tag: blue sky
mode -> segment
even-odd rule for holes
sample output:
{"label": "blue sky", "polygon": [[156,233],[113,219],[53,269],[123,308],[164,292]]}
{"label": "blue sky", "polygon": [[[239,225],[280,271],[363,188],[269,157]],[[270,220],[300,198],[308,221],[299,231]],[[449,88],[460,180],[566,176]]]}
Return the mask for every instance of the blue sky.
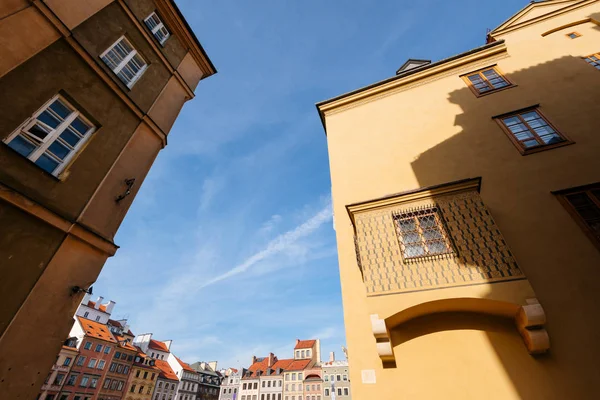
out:
{"label": "blue sky", "polygon": [[219,367],[248,366],[252,355],[262,356],[273,350],[279,358],[291,358],[294,340],[321,337],[323,359],[332,350],[341,356],[340,346],[345,343],[335,238],[332,226],[330,187],[326,141],[314,103],[392,76],[407,58],[438,60],[484,44],[486,29],[495,27],[528,3],[523,0],[484,1],[474,0],[365,1],[265,0],[253,2],[178,0],[179,6],[220,73],[199,83],[195,99],[186,104],[170,134],[168,147],[160,154],[137,197],[115,240],[122,248],[107,262],[94,288],[95,293],[117,302],[113,317],[129,317],[134,334],[153,332],[156,339],[174,339],[173,351],[187,362],[219,360]]}

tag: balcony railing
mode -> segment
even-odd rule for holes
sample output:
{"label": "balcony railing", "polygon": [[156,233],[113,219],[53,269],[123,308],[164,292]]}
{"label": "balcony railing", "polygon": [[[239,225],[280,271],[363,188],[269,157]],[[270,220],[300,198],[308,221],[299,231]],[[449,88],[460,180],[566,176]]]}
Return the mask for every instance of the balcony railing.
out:
{"label": "balcony railing", "polygon": [[55,364],[52,368],[53,370],[62,371],[67,371],[69,370],[69,366]]}

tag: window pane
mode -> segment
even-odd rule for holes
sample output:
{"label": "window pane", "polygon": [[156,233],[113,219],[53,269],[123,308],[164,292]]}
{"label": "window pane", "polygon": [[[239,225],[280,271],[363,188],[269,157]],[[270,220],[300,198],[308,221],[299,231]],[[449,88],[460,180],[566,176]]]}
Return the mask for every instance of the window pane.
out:
{"label": "window pane", "polygon": [[84,122],[81,118],[77,117],[71,124],[70,126],[77,130],[77,131],[83,135],[87,133],[88,130],[89,132],[90,126]]}
{"label": "window pane", "polygon": [[36,124],[27,130],[29,134],[33,135],[33,139],[37,139],[42,140],[50,133],[49,129],[39,124]]}
{"label": "window pane", "polygon": [[532,112],[528,112],[521,114],[521,117],[526,121],[529,123],[529,121],[531,121],[535,119],[541,119],[541,118],[537,112],[533,111]]}
{"label": "window pane", "polygon": [[27,157],[38,147],[33,144],[22,137],[23,136],[18,135],[7,145],[25,157]]}
{"label": "window pane", "polygon": [[69,129],[66,129],[59,137],[74,148],[81,138],[81,137],[73,132]]}
{"label": "window pane", "polygon": [[50,107],[55,113],[63,119],[64,119],[68,118],[66,117],[71,114],[72,110],[70,109],[63,103],[59,100],[57,100],[51,104]]}
{"label": "window pane", "polygon": [[423,232],[423,236],[425,240],[428,240],[443,239],[443,236],[441,232],[436,228],[437,229],[424,230]]}
{"label": "window pane", "polygon": [[600,239],[600,208],[595,204],[587,193],[578,193],[565,196],[578,213],[596,236]]}
{"label": "window pane", "polygon": [[48,111],[44,111],[44,112],[40,114],[37,118],[38,120],[55,129],[60,123],[61,121],[54,116]]}
{"label": "window pane", "polygon": [[529,141],[522,142],[525,147],[528,148],[537,146],[540,144],[535,140],[527,140]]}
{"label": "window pane", "polygon": [[557,134],[552,134],[550,135],[545,135],[540,137],[545,144],[552,144],[559,143],[564,141],[564,139]]}
{"label": "window pane", "polygon": [[399,220],[399,225],[402,232],[406,232],[415,231],[416,229],[416,224],[415,220],[413,218],[409,219],[405,219]]}
{"label": "window pane", "polygon": [[427,216],[422,216],[418,218],[420,226],[423,229],[428,229],[433,228],[437,226],[437,222],[434,215],[425,215]]}
{"label": "window pane", "polygon": [[34,163],[37,165],[48,172],[51,173],[56,169],[59,164],[58,161],[55,160],[46,154],[42,154],[38,160]]}
{"label": "window pane", "polygon": [[508,127],[512,126],[513,125],[521,123],[520,119],[518,117],[514,116],[513,117],[503,118],[502,120],[504,124]]}
{"label": "window pane", "polygon": [[71,150],[59,142],[57,141],[56,141],[50,145],[48,149],[51,153],[59,158],[59,159],[64,160],[64,159],[69,153],[70,151]]}
{"label": "window pane", "polygon": [[431,254],[440,254],[445,253],[449,251],[447,244],[443,240],[441,241],[436,241],[428,243],[428,247],[430,255]]}

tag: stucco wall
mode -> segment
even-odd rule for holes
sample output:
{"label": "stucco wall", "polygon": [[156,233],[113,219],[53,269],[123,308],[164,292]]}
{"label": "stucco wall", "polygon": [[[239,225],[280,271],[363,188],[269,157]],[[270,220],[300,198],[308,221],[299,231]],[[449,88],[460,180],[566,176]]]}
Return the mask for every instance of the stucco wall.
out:
{"label": "stucco wall", "polygon": [[[144,112],[148,111],[170,78],[170,73],[148,42],[118,3],[112,3],[88,19],[73,30],[73,35],[97,62],[127,94],[130,98]],[[130,90],[120,80],[104,63],[99,56],[118,40],[124,34],[138,52],[145,60],[148,65],[146,70]]]}
{"label": "stucco wall", "polygon": [[[141,123],[136,130],[132,138],[99,188],[97,192],[81,217],[81,222],[96,231],[100,232],[108,238],[113,238],[143,182],[158,153],[162,147],[162,143],[156,135],[145,123]],[[117,203],[117,196],[124,195],[127,189],[126,179],[136,179],[130,191],[132,193]]]}
{"label": "stucco wall", "polygon": [[5,111],[0,121],[0,138],[4,139],[54,95],[60,92],[66,94],[75,105],[95,122],[99,129],[93,135],[63,174],[68,176],[61,182],[3,144],[0,144],[0,180],[32,199],[57,213],[73,220],[77,217],[133,133],[139,122],[137,118],[123,103],[78,56],[64,40],[59,40],[40,53],[11,72],[0,80],[0,107]]}
{"label": "stucco wall", "polygon": [[0,293],[11,293],[10,297],[5,295],[0,308],[0,335],[2,334],[46,267],[48,262],[58,248],[66,234],[0,200],[0,256]]}
{"label": "stucco wall", "polygon": [[12,0],[5,4],[4,1],[0,7],[0,78],[4,75],[48,46],[60,37],[59,33],[45,17],[34,7],[26,7],[27,2]]}
{"label": "stucco wall", "polygon": [[[11,325],[4,333],[0,341],[0,383],[0,399],[32,398],[36,396],[72,325],[72,316],[82,298],[81,294],[72,295],[71,288],[75,286],[87,287],[94,282],[108,256],[77,239],[68,235],[61,245],[15,316]],[[44,334],[40,336],[40,327],[44,328]]]}
{"label": "stucco wall", "polygon": [[157,11],[154,1],[150,0],[124,0],[135,16],[141,23],[156,43],[162,53],[167,59],[173,68],[177,68],[177,67],[186,54],[188,50],[182,43],[158,12],[157,13],[171,35],[163,45],[159,44],[151,33],[147,28],[144,21],[151,13]]}
{"label": "stucco wall", "polygon": [[[359,399],[395,399],[400,395],[412,398],[516,398],[541,399],[586,398],[600,389],[595,361],[600,355],[594,334],[600,327],[595,317],[600,281],[593,279],[600,264],[600,254],[553,195],[551,191],[600,181],[600,140],[597,134],[599,72],[580,58],[599,51],[600,29],[591,23],[541,38],[543,31],[599,13],[598,4],[504,36],[509,51],[488,60],[461,67],[437,77],[378,97],[326,116],[336,226],[353,396]],[[402,295],[392,295],[366,299],[366,290],[354,253],[353,232],[345,205],[399,192],[482,175],[481,195],[546,312],[551,343],[550,353],[539,357],[530,357],[511,322],[463,315],[424,318],[392,334],[397,367],[384,369],[378,357],[369,319],[374,310],[392,313]],[[539,103],[545,116],[576,144],[523,157],[491,117]],[[477,99],[459,75],[495,63],[518,86]],[[529,289],[508,282],[471,286],[466,293],[452,288],[419,293],[424,301],[450,289],[446,296],[494,297],[499,292],[525,300]],[[362,384],[362,370],[374,370],[377,384]],[[564,35],[569,31],[579,31],[583,36],[572,41]]]}
{"label": "stucco wall", "polygon": [[78,0],[44,0],[44,1],[56,16],[66,25],[68,29],[72,29],[115,0],[88,0],[84,1]]}

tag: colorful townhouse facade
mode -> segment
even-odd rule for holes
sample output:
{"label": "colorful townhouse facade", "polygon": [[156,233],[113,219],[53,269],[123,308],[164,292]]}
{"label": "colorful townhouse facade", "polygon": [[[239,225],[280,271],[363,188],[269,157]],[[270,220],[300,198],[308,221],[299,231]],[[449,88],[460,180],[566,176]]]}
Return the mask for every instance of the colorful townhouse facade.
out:
{"label": "colorful townhouse facade", "polygon": [[114,320],[110,318],[115,304],[111,301],[105,303],[101,297],[94,301],[89,300],[89,296],[85,296],[74,317],[74,323],[68,336],[46,378],[37,399],[39,400],[208,400],[218,397],[222,375],[216,372],[217,363],[198,362],[196,370],[170,352],[171,341],[160,341],[152,339],[152,333],[136,336],[132,333],[126,319]]}
{"label": "colorful townhouse facade", "polygon": [[332,352],[329,357],[329,361],[321,363],[322,376],[323,380],[323,400],[335,399],[348,400],[352,397],[351,389],[350,385],[348,360],[335,360],[335,354]]}
{"label": "colorful townhouse facade", "polygon": [[[40,396],[38,400],[65,400],[68,398],[68,394],[61,392],[70,375],[71,370],[79,354],[78,348],[69,346],[65,343],[62,347],[54,364],[52,365],[51,370],[41,388]],[[73,344],[73,342],[69,340],[69,344]]]}
{"label": "colorful townhouse facade", "polygon": [[241,380],[246,371],[245,369],[228,368],[227,370],[221,370],[221,373],[224,377],[223,381],[222,381],[218,398],[220,400],[240,400],[240,396],[238,392]]}
{"label": "colorful townhouse facade", "polygon": [[199,375],[199,383],[197,393],[197,400],[218,400],[221,385],[224,378],[217,369],[218,361],[204,362],[199,361],[190,365]]}
{"label": "colorful townhouse facade", "polygon": [[[349,375],[347,361],[335,361],[333,352],[330,356],[330,361],[326,363],[320,363],[320,339],[302,340],[297,339],[292,352],[294,357],[289,359],[279,359],[272,352],[266,357],[259,357],[253,356],[251,365],[247,369],[225,376],[218,400],[318,400],[342,398],[350,400]],[[237,377],[240,377],[237,384]]]}
{"label": "colorful townhouse facade", "polygon": [[480,47],[437,61],[409,59],[392,77],[316,104],[326,133],[330,169],[352,395],[361,399],[433,398],[541,399],[590,398],[600,391],[597,362],[600,357],[597,335],[600,322],[595,316],[600,299],[600,281],[596,278],[600,261],[600,167],[598,126],[600,78],[600,0],[548,0],[524,2],[523,8],[488,34]]}
{"label": "colorful townhouse facade", "polygon": [[126,395],[124,396],[124,400],[152,400],[152,396],[161,370],[155,365],[156,361],[149,357],[138,348],[137,351],[126,387]]}
{"label": "colorful townhouse facade", "polygon": [[[174,0],[47,0],[43,1],[11,0],[0,2],[0,43],[11,43],[0,47],[0,227],[0,259],[4,268],[0,272],[0,291],[4,297],[0,315],[0,395],[9,398],[35,398],[46,377],[41,372],[51,368],[72,325],[71,319],[84,293],[97,278],[106,260],[116,253],[115,235],[157,155],[166,146],[168,134],[184,104],[193,98],[199,81],[215,74],[216,70]],[[23,345],[31,350],[23,354]]]}

